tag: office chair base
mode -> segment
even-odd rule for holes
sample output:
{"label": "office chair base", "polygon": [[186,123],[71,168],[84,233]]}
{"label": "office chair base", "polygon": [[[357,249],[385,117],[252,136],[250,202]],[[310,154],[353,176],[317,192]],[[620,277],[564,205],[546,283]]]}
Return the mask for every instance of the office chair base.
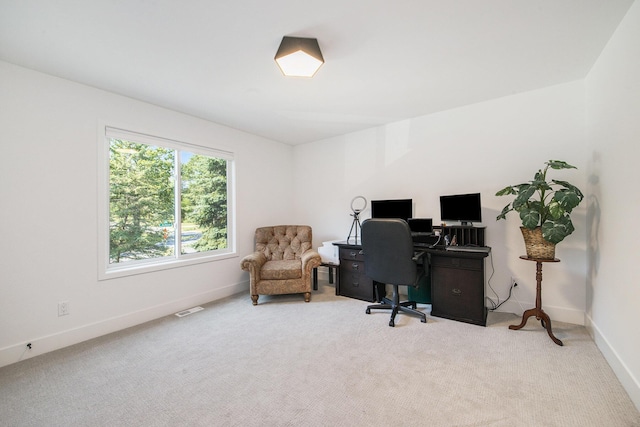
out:
{"label": "office chair base", "polygon": [[366,310],[366,314],[370,314],[372,309],[388,309],[392,310],[389,324],[390,328],[395,326],[395,317],[399,311],[409,314],[419,316],[422,323],[426,323],[426,315],[416,309],[418,304],[414,301],[399,302],[399,295],[397,285],[393,285],[393,299],[383,298],[381,304],[369,305]]}

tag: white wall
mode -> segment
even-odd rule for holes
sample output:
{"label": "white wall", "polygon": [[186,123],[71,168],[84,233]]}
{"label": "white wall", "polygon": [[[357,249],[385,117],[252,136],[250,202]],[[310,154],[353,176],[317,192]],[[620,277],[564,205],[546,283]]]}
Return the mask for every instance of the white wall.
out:
{"label": "white wall", "polygon": [[[633,330],[640,294],[633,250],[622,243],[632,244],[640,238],[637,216],[640,200],[633,190],[638,177],[640,41],[640,5],[636,1],[587,79],[439,113],[293,148],[175,112],[0,62],[0,144],[2,151],[0,174],[0,333],[0,366],[247,289],[247,277],[239,268],[237,258],[103,282],[97,281],[97,241],[96,152],[98,121],[114,121],[156,130],[159,135],[234,149],[237,158],[238,256],[251,251],[254,228],[263,224],[303,222],[313,226],[315,246],[326,240],[346,238],[351,224],[349,201],[358,194],[370,199],[413,197],[415,215],[439,219],[438,196],[442,194],[481,191],[488,244],[493,247],[493,287],[504,299],[512,275],[521,283],[515,295],[525,309],[534,304],[535,282],[533,267],[517,258],[524,250],[516,218],[498,222],[493,219],[508,200],[493,196],[502,187],[529,179],[546,159],[564,159],[580,169],[556,175],[586,189],[588,200],[573,215],[577,231],[556,248],[561,263],[544,267],[543,306],[553,319],[580,324],[586,321],[596,341],[637,406],[640,407],[640,338]],[[71,316],[57,317],[57,301],[70,300]],[[522,313],[516,302],[503,305],[503,310]],[[33,342],[33,350],[24,351],[26,342]]]}
{"label": "white wall", "polygon": [[[640,240],[640,199],[634,190],[640,179],[640,144],[640,3],[635,2],[590,73],[587,79],[443,112],[326,140],[295,147],[297,174],[307,173],[308,177],[298,188],[303,202],[296,205],[298,214],[308,218],[313,227],[316,246],[327,240],[346,239],[351,223],[349,204],[354,196],[362,195],[369,199],[414,198],[414,215],[439,219],[438,196],[442,194],[481,191],[488,243],[492,248],[495,273],[490,283],[502,297],[506,296],[511,275],[521,284],[514,294],[525,309],[534,305],[535,282],[533,267],[517,258],[524,250],[516,217],[501,223],[493,219],[509,199],[494,197],[495,192],[507,185],[529,180],[546,159],[562,159],[577,166],[579,171],[564,171],[553,176],[572,182],[585,192],[585,200],[573,216],[576,232],[558,245],[556,255],[563,262],[544,266],[543,305],[553,320],[587,325],[593,337],[637,407],[640,407],[640,335],[634,332],[640,300],[640,284],[634,244]],[[520,305],[506,303],[501,311],[523,312]],[[362,215],[363,220],[371,215],[368,208]],[[561,338],[561,327],[553,330]]]}
{"label": "white wall", "polygon": [[[535,306],[535,264],[520,260],[524,247],[517,216],[498,223],[495,218],[510,199],[494,196],[497,191],[510,184],[516,184],[532,179],[535,172],[549,159],[564,160],[578,167],[578,171],[552,171],[553,177],[567,180],[584,189],[586,185],[586,173],[584,87],[583,82],[574,82],[399,122],[382,127],[295,147],[295,160],[298,175],[307,175],[299,194],[306,194],[304,202],[296,205],[299,215],[306,217],[313,228],[316,247],[326,240],[346,239],[351,225],[350,204],[353,197],[361,195],[368,199],[413,198],[415,217],[433,217],[435,223],[439,222],[439,195],[481,191],[483,207],[483,223],[486,227],[487,244],[492,247],[493,266],[496,270],[490,283],[503,300],[507,296],[511,277],[515,277],[520,285],[514,293],[525,309]],[[544,266],[543,303],[545,311],[555,320],[584,324],[586,267],[586,249],[585,230],[586,202],[575,211],[573,218],[577,231],[557,246],[556,255],[563,262]],[[523,310],[514,299],[499,309],[521,314]],[[371,216],[368,207],[361,219]],[[491,262],[487,261],[488,276],[491,271]]]}
{"label": "white wall", "polygon": [[[294,222],[290,189],[292,147],[110,93],[0,62],[0,138],[2,164],[0,168],[0,226],[2,239],[0,257],[0,366],[229,295],[248,288],[248,275],[239,268],[239,257],[252,251],[254,227],[275,222]],[[146,130],[160,136],[216,147],[221,146],[235,150],[237,162],[237,256],[223,260],[106,281],[97,281],[97,150],[99,121],[116,124],[131,124],[133,130]],[[71,314],[62,318],[57,315],[58,301],[69,301]],[[25,351],[27,341],[33,344],[33,350]]]}
{"label": "white wall", "polygon": [[640,197],[637,192],[637,186],[640,181],[640,169],[637,162],[640,157],[640,43],[640,3],[635,2],[613,36],[586,79],[589,144],[588,230],[589,234],[587,305],[588,326],[597,343],[636,404],[640,409],[640,335],[636,330],[640,301],[640,278],[637,256],[637,244],[640,240]]}

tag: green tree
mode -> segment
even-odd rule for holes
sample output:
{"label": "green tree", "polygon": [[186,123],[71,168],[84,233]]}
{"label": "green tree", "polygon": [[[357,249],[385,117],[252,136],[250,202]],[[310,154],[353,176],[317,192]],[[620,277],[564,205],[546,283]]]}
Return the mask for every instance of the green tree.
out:
{"label": "green tree", "polygon": [[129,259],[144,259],[169,255],[173,250],[162,245],[164,239],[163,231],[159,226],[161,222],[169,220],[173,223],[174,207],[173,184],[172,179],[175,154],[174,150],[117,139],[110,140],[110,263],[116,263]]}
{"label": "green tree", "polygon": [[199,155],[193,155],[182,167],[182,208],[183,222],[193,222],[202,228],[202,238],[192,246],[199,251],[215,250],[227,247],[227,160]]}

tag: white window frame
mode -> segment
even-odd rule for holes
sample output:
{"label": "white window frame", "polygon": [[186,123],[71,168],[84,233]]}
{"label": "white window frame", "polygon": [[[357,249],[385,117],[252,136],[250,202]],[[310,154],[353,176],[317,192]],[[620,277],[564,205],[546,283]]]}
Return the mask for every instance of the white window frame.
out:
{"label": "white window frame", "polygon": [[[100,123],[98,134],[98,274],[98,280],[104,280],[208,262],[236,257],[235,204],[235,156],[233,151],[184,142],[140,132],[128,130],[121,127]],[[123,139],[145,144],[167,148],[188,151],[192,153],[223,159],[227,161],[227,248],[218,250],[187,254],[182,254],[178,251],[171,256],[146,260],[139,260],[122,263],[115,265],[109,262],[110,186],[110,138]],[[180,230],[180,218],[176,217],[175,230]],[[176,204],[180,201],[179,189],[176,193]]]}

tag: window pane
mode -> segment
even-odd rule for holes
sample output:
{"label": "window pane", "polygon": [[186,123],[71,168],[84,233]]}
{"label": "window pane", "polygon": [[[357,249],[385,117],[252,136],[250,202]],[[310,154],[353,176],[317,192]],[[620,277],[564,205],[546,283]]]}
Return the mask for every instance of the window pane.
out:
{"label": "window pane", "polygon": [[182,241],[181,254],[194,253],[228,248],[227,225],[227,161],[223,159],[185,152],[181,152],[181,223],[182,227],[181,232]]}
{"label": "window pane", "polygon": [[109,264],[115,264],[135,260],[158,258],[173,255],[174,193],[174,185],[173,181],[175,150],[148,145],[120,139],[110,138],[109,176],[110,203],[109,230]]}
{"label": "window pane", "polygon": [[234,152],[172,140],[115,127],[104,126],[106,146],[99,151],[100,161],[99,174],[104,179],[99,187],[99,218],[102,225],[99,235],[99,253],[101,261],[99,276],[101,280],[227,258],[234,255],[233,213],[228,211],[233,204],[232,182],[234,171]]}

